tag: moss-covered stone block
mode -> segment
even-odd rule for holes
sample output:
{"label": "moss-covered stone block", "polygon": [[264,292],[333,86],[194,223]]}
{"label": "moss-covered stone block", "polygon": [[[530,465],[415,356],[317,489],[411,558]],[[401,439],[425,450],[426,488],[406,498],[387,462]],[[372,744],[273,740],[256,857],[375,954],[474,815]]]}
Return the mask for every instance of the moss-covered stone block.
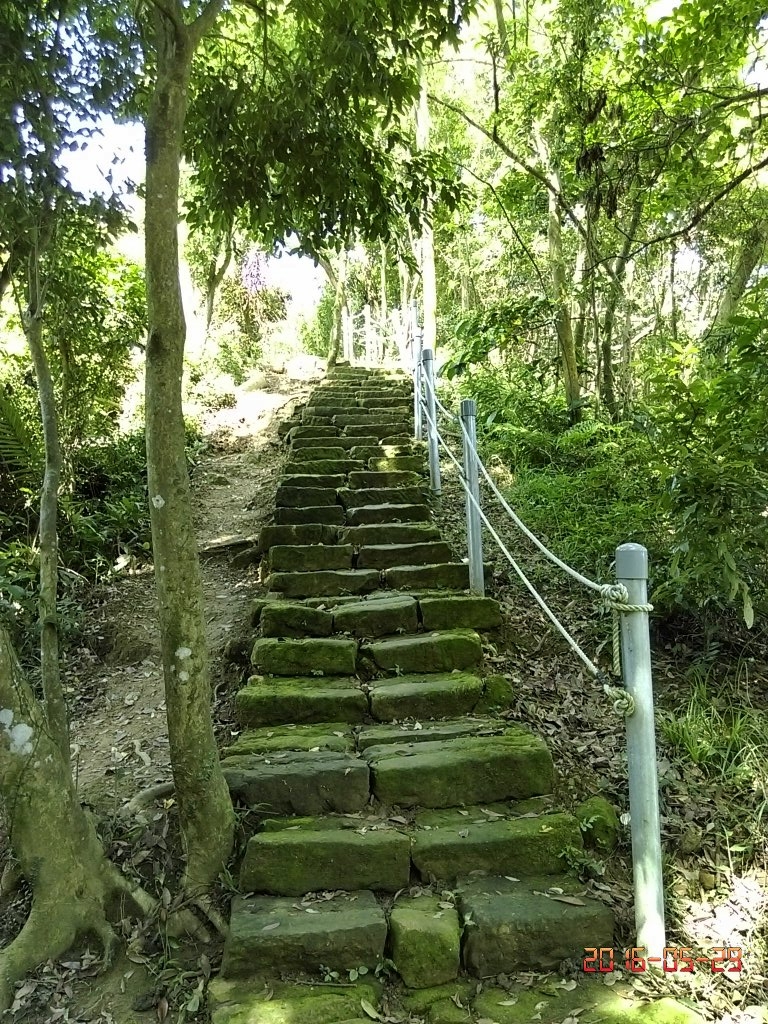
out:
{"label": "moss-covered stone block", "polygon": [[333,628],[339,632],[346,632],[358,637],[376,637],[401,631],[415,632],[418,626],[417,605],[415,599],[402,595],[397,595],[377,599],[371,598],[359,602],[349,603],[333,610]]}
{"label": "moss-covered stone block", "polygon": [[457,977],[460,965],[460,943],[461,931],[457,911],[436,897],[423,895],[417,897],[400,897],[390,912],[390,957],[406,985],[411,988],[425,988],[449,982]]}
{"label": "moss-covered stone block", "polygon": [[620,984],[608,987],[599,980],[580,976],[575,986],[567,989],[559,984],[532,987],[516,986],[511,989],[485,988],[473,999],[473,1010],[478,1017],[492,1020],[499,1024],[528,1024],[533,1019],[542,1024],[560,1024],[564,1020],[576,1018],[582,1024],[704,1024],[704,1018],[689,1007],[671,998],[664,998],[650,1002],[637,998],[628,985]]}
{"label": "moss-covered stone block", "polygon": [[407,504],[411,505],[424,503],[425,499],[420,489],[414,486],[387,488],[383,487],[373,488],[358,488],[342,487],[336,492],[339,501],[345,509],[352,509],[364,506],[384,504]]}
{"label": "moss-covered stone block", "polygon": [[250,677],[247,685],[239,690],[235,698],[236,719],[244,727],[268,726],[289,723],[321,723],[333,720],[354,723],[363,722],[368,712],[368,702],[357,681],[335,677],[322,677],[274,678],[267,680],[260,676]]}
{"label": "moss-covered stone block", "polygon": [[502,736],[462,737],[447,741],[386,745],[368,748],[364,754],[372,769],[374,794],[385,805],[444,807],[510,799],[520,799],[551,792],[554,780],[554,766],[546,744],[538,737],[523,728],[511,728]]}
{"label": "moss-covered stone block", "polygon": [[442,672],[477,667],[482,662],[482,649],[480,637],[471,630],[453,630],[448,631],[378,640],[363,646],[362,652],[373,660],[377,667],[384,671],[409,673],[424,672]]}
{"label": "moss-covered stone block", "polygon": [[267,580],[267,585],[270,590],[281,594],[286,598],[327,597],[345,594],[359,595],[373,592],[379,588],[381,578],[378,570],[342,570],[323,570],[311,572],[272,572]]}
{"label": "moss-covered stone block", "polygon": [[367,984],[335,986],[325,984],[309,985],[294,985],[278,982],[274,978],[236,981],[218,977],[211,980],[208,989],[208,1006],[213,1024],[333,1024],[353,1018],[360,1013],[361,1000],[376,1008],[380,995],[380,987],[374,982]]}
{"label": "moss-covered stone block", "polygon": [[[310,437],[308,445],[300,446],[294,443],[290,455],[291,462],[300,463],[307,463],[319,460],[342,460],[346,458],[348,450],[345,446],[335,443],[335,438],[332,446],[330,438],[327,443],[320,441],[315,445]],[[300,472],[309,472],[307,469]]]}
{"label": "moss-covered stone block", "polygon": [[335,525],[341,525],[345,522],[344,510],[338,505],[332,504],[324,506],[311,506],[304,508],[282,507],[275,508],[274,517],[276,525],[312,524]]}
{"label": "moss-covered stone block", "polygon": [[371,714],[379,721],[451,717],[471,713],[484,694],[483,680],[469,673],[456,672],[431,676],[413,674],[377,681],[370,687],[369,696]]}
{"label": "moss-covered stone block", "polygon": [[262,635],[266,637],[328,637],[333,631],[333,618],[330,613],[301,603],[274,601],[263,605],[259,620]]}
{"label": "moss-covered stone block", "polygon": [[[465,627],[476,629],[492,629],[501,625],[502,618],[499,604],[495,599],[471,596],[456,596],[422,597],[419,602],[421,618],[425,630],[441,630]],[[444,559],[436,558],[433,562],[438,562]]]}
{"label": "moss-covered stone block", "polygon": [[356,668],[357,644],[354,640],[331,638],[292,638],[280,639],[265,637],[254,642],[251,654],[251,663],[258,672],[280,676],[295,676],[299,674],[321,673],[325,675],[348,676],[354,674]]}
{"label": "moss-covered stone block", "polygon": [[366,889],[385,892],[395,892],[408,886],[410,870],[410,845],[408,836],[393,829],[361,829],[357,830],[323,828],[314,830],[300,829],[256,834],[249,841],[241,868],[240,883],[241,890],[284,895],[299,895],[312,891]]}
{"label": "moss-covered stone block", "polygon": [[338,435],[340,431],[332,425],[321,426],[323,425],[307,426],[299,425],[291,428],[287,434],[289,442],[298,437],[333,437]]}
{"label": "moss-covered stone block", "polygon": [[273,525],[263,527],[259,535],[259,549],[263,552],[269,552],[273,545],[310,545],[333,544],[336,540],[337,531],[333,526],[317,523],[309,523],[305,524],[283,525]]}
{"label": "moss-covered stone block", "polygon": [[513,690],[510,681],[501,675],[493,674],[485,678],[485,685],[483,697],[478,706],[478,710],[487,711],[496,711],[508,708],[512,702]]}
{"label": "moss-covered stone block", "polygon": [[348,436],[341,436],[328,439],[329,444],[322,444],[327,439],[307,437],[300,437],[293,440],[291,448],[292,452],[310,448],[330,448],[332,443],[333,448],[341,448],[348,452],[355,447],[369,447],[378,445],[380,441],[379,437],[371,435],[361,436],[362,435]]}
{"label": "moss-covered stone block", "polygon": [[295,486],[281,483],[277,489],[275,501],[277,506],[282,506],[298,508],[317,507],[335,505],[337,491],[335,487]]}
{"label": "moss-covered stone block", "polygon": [[[398,503],[393,501],[347,509],[346,520],[350,526],[371,524],[428,522],[432,516],[426,504],[404,504]],[[396,587],[395,583],[388,583],[389,586]]]}
{"label": "moss-covered stone block", "polygon": [[395,566],[433,564],[449,560],[453,556],[450,547],[446,542],[435,540],[416,543],[402,543],[398,542],[360,546],[356,563],[359,567],[385,569]]}
{"label": "moss-covered stone block", "polygon": [[446,563],[432,565],[410,566],[401,566],[385,569],[384,578],[387,585],[394,589],[412,590],[421,589],[467,590],[469,586],[469,568],[466,563]]}
{"label": "moss-covered stone block", "polygon": [[352,545],[333,545],[319,544],[297,545],[273,545],[269,554],[269,563],[272,571],[309,571],[345,569],[351,568],[354,551]]}
{"label": "moss-covered stone block", "polygon": [[[451,739],[462,736],[502,734],[507,726],[498,720],[464,717],[454,721],[419,721],[400,719],[395,724],[366,726],[357,733],[357,747],[362,751],[369,747],[392,743],[416,743]],[[387,680],[396,685],[399,680]],[[422,716],[412,716],[418,720]]]}
{"label": "moss-covered stone block", "polygon": [[350,471],[358,470],[365,464],[361,461],[348,458],[339,458],[337,459],[317,459],[310,461],[292,460],[285,464],[285,473],[289,475],[301,474],[314,476],[331,475],[341,475],[345,477]]}
{"label": "moss-covered stone block", "polygon": [[595,795],[582,803],[576,808],[575,813],[583,832],[585,845],[604,853],[611,853],[617,847],[620,830],[620,822],[616,810],[607,798],[600,795]]}
{"label": "moss-covered stone block", "polygon": [[418,474],[421,478],[427,471],[427,464],[421,456],[415,455],[403,455],[394,457],[378,456],[370,456],[367,463],[369,470],[377,472],[397,472],[404,471]]}
{"label": "moss-covered stone block", "polygon": [[361,437],[374,439],[374,441],[383,441],[391,436],[396,436],[407,441],[411,433],[411,424],[408,418],[404,417],[400,420],[393,419],[384,421],[378,419],[374,422],[373,418],[368,422],[357,425],[350,425],[343,428],[343,436],[347,436],[357,444],[362,444]]}
{"label": "moss-covered stone block", "polygon": [[439,529],[433,524],[429,523],[384,523],[342,528],[338,536],[339,543],[348,543],[361,547],[370,545],[391,544],[419,544],[440,539]]}
{"label": "moss-covered stone block", "polygon": [[418,486],[421,481],[418,473],[407,471],[377,471],[369,470],[349,473],[349,486],[356,488],[387,488],[411,486]]}
{"label": "moss-covered stone block", "polygon": [[355,738],[348,724],[342,722],[302,725],[288,725],[245,730],[236,741],[222,750],[222,757],[229,757],[263,753],[297,750],[331,750],[341,752],[353,752],[355,748]]}
{"label": "moss-covered stone block", "polygon": [[346,474],[324,474],[320,475],[302,472],[302,473],[282,476],[280,487],[291,488],[328,488],[335,489],[344,486],[346,482]]}

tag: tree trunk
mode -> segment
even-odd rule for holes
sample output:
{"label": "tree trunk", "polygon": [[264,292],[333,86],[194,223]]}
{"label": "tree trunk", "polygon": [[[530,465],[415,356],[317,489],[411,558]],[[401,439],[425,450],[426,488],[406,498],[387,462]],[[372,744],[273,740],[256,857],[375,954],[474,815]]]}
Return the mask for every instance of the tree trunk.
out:
{"label": "tree trunk", "polygon": [[40,628],[41,674],[47,724],[51,736],[58,747],[64,763],[68,765],[70,752],[68,713],[60,674],[57,602],[58,580],[58,541],[57,528],[58,498],[62,463],[57,412],[53,381],[44,347],[42,332],[42,294],[40,284],[40,252],[35,245],[29,257],[28,309],[24,321],[25,333],[36,376],[44,442],[45,466],[40,498],[39,536],[40,540],[40,584],[38,605]]}
{"label": "tree trunk", "polygon": [[[423,214],[419,247],[419,259],[422,282],[423,322],[423,343],[425,348],[431,348],[435,353],[437,332],[436,321],[437,304],[436,289],[436,277],[434,247],[434,234],[431,221],[432,211],[431,204],[428,204]],[[416,150],[425,150],[429,143],[430,118],[428,104],[426,74],[422,68],[420,95],[416,113]]]}
{"label": "tree trunk", "polygon": [[570,423],[577,423],[581,417],[580,395],[581,391],[575,342],[570,313],[563,253],[560,220],[560,207],[557,197],[549,191],[548,241],[556,322],[556,328],[562,362],[566,402]]}
{"label": "tree trunk", "polygon": [[613,352],[613,339],[617,308],[623,293],[623,284],[630,261],[630,256],[635,240],[643,209],[643,201],[637,200],[633,206],[629,224],[624,232],[624,240],[621,252],[613,262],[613,273],[607,295],[602,334],[602,365],[601,396],[613,422],[617,421],[619,412],[616,394]]}
{"label": "tree trunk", "polygon": [[146,366],[146,432],[151,522],[171,759],[186,861],[183,885],[188,892],[206,889],[224,867],[233,845],[234,815],[230,796],[221,770],[211,717],[211,685],[200,576],[185,453],[185,432],[182,408],[182,385],[185,326],[179,277],[178,236],[179,167],[190,70],[195,48],[205,29],[200,20],[207,16],[211,24],[221,5],[208,8],[191,27],[183,24],[184,9],[178,0],[172,0],[173,18],[154,9],[156,80],[146,121],[146,278],[149,326]]}
{"label": "tree trunk", "polygon": [[751,275],[762,258],[768,236],[768,221],[761,220],[751,227],[745,237],[735,266],[723,294],[715,317],[709,332],[725,327],[736,311],[737,307],[747,288]]}
{"label": "tree trunk", "polygon": [[504,13],[502,0],[494,0],[494,4],[500,47],[500,51],[505,60],[509,60],[510,52],[507,28]]}
{"label": "tree trunk", "polygon": [[216,259],[212,260],[208,271],[206,283],[206,319],[205,323],[206,335],[209,330],[213,317],[216,294],[231,261],[233,237],[230,231],[226,237],[224,244],[224,253],[221,265],[217,265]]}

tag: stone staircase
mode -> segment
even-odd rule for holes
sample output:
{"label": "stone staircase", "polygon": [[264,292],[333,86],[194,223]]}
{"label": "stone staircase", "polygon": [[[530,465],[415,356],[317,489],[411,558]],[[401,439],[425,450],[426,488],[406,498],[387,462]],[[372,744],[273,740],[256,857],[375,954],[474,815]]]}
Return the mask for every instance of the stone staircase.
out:
{"label": "stone staircase", "polygon": [[[259,536],[268,593],[253,608],[252,674],[235,698],[241,734],[224,753],[224,769],[234,797],[259,821],[242,860],[220,975],[209,987],[213,1024],[299,1023],[330,1024],[375,1014],[383,976],[401,992],[402,1005],[437,1024],[470,1017],[422,1007],[423,990],[524,970],[555,968],[566,958],[581,958],[585,947],[613,945],[613,914],[566,873],[563,851],[583,846],[577,819],[552,807],[554,768],[547,746],[537,735],[500,717],[511,697],[506,680],[483,672],[483,633],[501,625],[498,602],[468,594],[468,568],[441,539],[430,514],[423,451],[412,440],[412,390],[405,376],[339,366],[325,379],[283,431],[291,455],[278,487],[274,520]],[[302,981],[298,1002],[284,1002],[285,978]]]}

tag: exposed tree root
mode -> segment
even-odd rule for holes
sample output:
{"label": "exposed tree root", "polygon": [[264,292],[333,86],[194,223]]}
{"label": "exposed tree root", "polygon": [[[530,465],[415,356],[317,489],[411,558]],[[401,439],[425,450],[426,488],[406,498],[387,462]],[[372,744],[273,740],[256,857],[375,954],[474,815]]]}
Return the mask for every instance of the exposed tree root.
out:
{"label": "exposed tree root", "polygon": [[175,783],[170,780],[147,788],[141,791],[120,807],[118,814],[122,817],[128,817],[133,816],[145,809],[157,800],[167,797],[175,792]]}

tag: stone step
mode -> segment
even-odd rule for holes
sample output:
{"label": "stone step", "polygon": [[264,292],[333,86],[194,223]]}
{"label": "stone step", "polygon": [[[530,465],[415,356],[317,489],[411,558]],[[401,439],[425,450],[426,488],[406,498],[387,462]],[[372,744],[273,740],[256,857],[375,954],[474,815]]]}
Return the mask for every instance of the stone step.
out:
{"label": "stone step", "polygon": [[[338,498],[339,503],[347,510],[365,506],[386,504],[399,505],[413,505],[425,503],[426,499],[419,487],[415,486],[361,488],[340,487],[334,495],[334,502]],[[331,504],[331,501],[319,501],[315,504]]]}
{"label": "stone step", "polygon": [[413,409],[413,399],[406,396],[399,396],[394,393],[389,393],[384,391],[379,394],[371,394],[358,398],[358,404],[363,408],[380,412],[392,409],[405,409],[409,411]]}
{"label": "stone step", "polygon": [[[352,544],[356,546],[391,544],[417,544],[440,539],[440,531],[434,524],[386,523],[346,527],[338,533],[338,542],[342,544]],[[320,542],[312,540],[307,542],[312,543]],[[322,541],[329,544],[334,541]]]}
{"label": "stone step", "polygon": [[346,485],[347,481],[347,474],[319,474],[309,473],[289,474],[285,473],[280,479],[280,487],[291,488],[330,488],[337,489]]}
{"label": "stone step", "polygon": [[265,604],[260,610],[257,622],[263,637],[329,637],[333,631],[333,617],[329,612],[297,602],[274,601]]}
{"label": "stone step", "polygon": [[[322,460],[333,461],[339,461],[346,460],[349,455],[349,449],[340,445],[334,446],[324,445],[300,447],[292,446],[290,453],[290,459],[293,464],[306,462],[310,463]],[[301,472],[309,472],[302,469]]]}
{"label": "stone step", "polygon": [[[340,458],[339,459],[291,460],[285,464],[285,474],[309,474],[315,476],[330,474],[342,474],[345,478],[349,472],[363,470],[366,463],[362,460]],[[309,451],[304,448],[304,452]]]}
{"label": "stone step", "polygon": [[[292,454],[297,451],[311,448],[325,450],[332,448],[348,450],[358,447],[374,447],[381,443],[379,435],[352,435],[331,438],[311,437],[298,437],[293,440],[291,446]],[[391,434],[391,425],[388,426]],[[333,444],[328,444],[331,439]]]}
{"label": "stone step", "polygon": [[317,426],[302,426],[293,426],[288,433],[287,436],[289,442],[298,437],[327,437],[329,438],[338,436],[340,432],[338,428],[331,425],[327,426],[315,425]]}
{"label": "stone step", "polygon": [[349,474],[349,486],[355,488],[385,488],[418,486],[420,482],[419,474],[407,471],[375,472],[377,471],[354,471]]}
{"label": "stone step", "polygon": [[[357,749],[363,751],[370,747],[393,743],[413,743],[450,740],[457,737],[483,735],[501,735],[506,731],[507,725],[502,719],[467,715],[462,712],[461,719],[431,722],[415,720],[423,716],[414,716],[413,720],[406,721],[401,720],[393,724],[379,724],[359,727],[355,738]],[[385,685],[396,684],[398,680],[384,680]]]}
{"label": "stone step", "polygon": [[[375,444],[377,440],[385,444],[388,437],[403,437],[405,444],[409,440],[412,432],[410,422],[404,418],[398,421],[390,420],[382,421],[378,419],[361,424],[344,426],[342,437],[354,438],[357,445],[369,444]],[[361,438],[366,438],[365,443]]]}
{"label": "stone step", "polygon": [[416,828],[411,840],[411,856],[413,864],[423,881],[452,882],[461,877],[479,873],[515,876],[559,874],[564,870],[562,855],[566,847],[581,851],[583,844],[579,823],[573,816],[564,813],[532,814],[526,817],[514,816],[514,804],[511,810],[498,811],[479,807],[418,812],[415,819]]}
{"label": "stone step", "polygon": [[367,465],[369,470],[380,472],[402,471],[413,472],[423,475],[428,471],[428,465],[425,459],[419,455],[388,456],[368,456]]}
{"label": "stone step", "polygon": [[374,1007],[378,1004],[381,988],[376,979],[366,985],[345,983],[335,986],[321,980],[314,984],[305,981],[298,983],[282,982],[276,978],[264,979],[229,980],[221,977],[213,977],[208,984],[208,1008],[212,1024],[369,1024],[370,1018],[360,1019],[362,1000]]}
{"label": "stone step", "polygon": [[[465,968],[472,975],[483,978],[518,970],[554,969],[565,959],[583,958],[585,947],[611,947],[613,943],[614,915],[604,903],[584,895],[584,885],[567,876],[550,876],[512,881],[502,876],[474,880],[460,887],[459,910],[464,920],[471,919],[472,927],[464,929],[463,960]],[[559,899],[564,895],[572,897],[572,903]]]}
{"label": "stone step", "polygon": [[448,631],[442,631],[374,640],[361,648],[361,655],[371,660],[379,670],[386,672],[409,673],[439,673],[478,667],[482,661],[482,644],[478,634],[467,628]]}
{"label": "stone step", "polygon": [[409,885],[411,864],[409,836],[380,821],[367,828],[359,818],[303,821],[301,826],[295,825],[295,819],[286,819],[279,830],[258,833],[249,840],[240,871],[240,888],[244,891],[282,895],[300,896],[312,891],[370,889],[379,892],[395,892]]}
{"label": "stone step", "polygon": [[321,815],[329,812],[355,813],[367,806],[369,799],[369,771],[366,762],[355,755],[328,750],[294,751],[238,756],[222,760],[222,769],[232,795],[246,805],[258,809],[261,814],[284,815]]}
{"label": "stone step", "polygon": [[[372,717],[381,722],[402,721],[406,719],[417,719],[447,718],[471,713],[486,695],[483,679],[468,672],[450,672],[441,674],[429,675],[414,673],[376,680],[370,686],[368,695]],[[411,741],[411,733],[401,734],[398,742]],[[417,741],[428,742],[429,738],[419,734]]]}
{"label": "stone step", "polygon": [[301,525],[308,524],[341,525],[345,523],[346,519],[344,511],[341,506],[336,504],[323,506],[310,506],[302,508],[290,507],[276,507],[273,517],[276,525]]}
{"label": "stone step", "polygon": [[394,595],[378,599],[370,598],[334,609],[332,618],[334,631],[348,633],[357,637],[377,637],[395,633],[400,631],[414,633],[418,627],[418,604],[413,598],[403,595]]}
{"label": "stone step", "polygon": [[373,459],[414,457],[420,459],[420,464],[426,464],[426,456],[425,452],[418,451],[413,443],[392,445],[385,445],[377,443],[371,446],[355,446],[350,449],[350,456],[355,459],[359,459],[368,462]]}
{"label": "stone step", "polygon": [[[337,532],[335,528],[322,524],[315,523],[311,524],[279,525],[266,526],[260,531],[258,544],[260,552],[269,552],[273,545],[324,545],[335,544],[337,537]],[[344,543],[354,543],[352,540]]]}
{"label": "stone step", "polygon": [[251,653],[251,663],[257,672],[283,677],[295,677],[307,671],[326,676],[350,676],[356,672],[358,646],[355,640],[336,638],[281,638],[265,637],[254,641]]}
{"label": "stone step", "polygon": [[398,566],[411,566],[433,564],[449,561],[453,555],[450,546],[442,541],[428,541],[419,543],[390,543],[366,545],[360,547],[357,555],[356,566],[362,568],[388,569]]}
{"label": "stone step", "polygon": [[479,737],[461,737],[447,741],[395,744],[369,747],[364,755],[371,766],[374,796],[385,806],[438,808],[523,798],[550,793],[554,782],[554,768],[548,748],[541,739],[523,728],[509,730],[501,736]]}
{"label": "stone step", "polygon": [[379,571],[375,570],[333,570],[310,572],[272,572],[266,582],[268,590],[282,594],[284,598],[329,597],[343,594],[358,595],[370,593],[380,588],[381,581]]}
{"label": "stone step", "polygon": [[471,595],[467,596],[419,596],[419,613],[424,630],[447,630],[463,626],[468,628],[484,630],[495,629],[501,625],[502,619],[499,602],[490,598]]}
{"label": "stone step", "polygon": [[339,428],[350,426],[366,425],[372,422],[381,423],[398,424],[411,423],[401,411],[388,409],[369,410],[360,408],[356,411],[351,411],[347,408],[336,411],[332,416],[332,424]]}
{"label": "stone step", "polygon": [[[277,572],[296,570],[306,571],[344,569],[352,568],[355,551],[351,544],[317,543],[299,544],[272,544],[269,553],[269,565],[271,570]],[[373,564],[365,568],[377,568]]]}
{"label": "stone step", "polygon": [[[424,589],[467,590],[469,586],[469,568],[467,563],[446,563],[415,566],[398,566],[383,570],[384,583],[392,589],[405,590]],[[486,565],[487,578],[492,574],[491,565]]]}
{"label": "stone step", "polygon": [[403,523],[428,522],[432,519],[429,509],[424,503],[414,504],[395,504],[386,502],[379,504],[374,504],[351,508],[346,511],[346,523],[351,526],[390,523]]}
{"label": "stone step", "polygon": [[251,676],[235,697],[236,720],[244,727],[279,725],[285,723],[320,723],[334,720],[355,723],[363,723],[368,713],[368,702],[356,679],[299,676],[294,678],[280,677],[266,680],[263,676]]}
{"label": "stone step", "polygon": [[340,892],[329,898],[309,899],[297,906],[294,898],[261,896],[237,897],[233,900],[229,933],[225,942],[220,975],[225,978],[245,977],[258,971],[279,973],[300,972],[319,973],[321,968],[345,972],[364,966],[372,972],[383,959],[387,934],[386,915],[370,891]]}
{"label": "stone step", "polygon": [[278,507],[306,508],[310,507],[331,506],[337,504],[337,487],[294,486],[281,482],[277,489],[275,500]]}
{"label": "stone step", "polygon": [[263,753],[291,750],[298,751],[329,750],[352,753],[355,749],[355,735],[350,724],[341,722],[299,725],[289,724],[277,726],[247,729],[229,746],[222,751],[222,756],[226,758]]}

